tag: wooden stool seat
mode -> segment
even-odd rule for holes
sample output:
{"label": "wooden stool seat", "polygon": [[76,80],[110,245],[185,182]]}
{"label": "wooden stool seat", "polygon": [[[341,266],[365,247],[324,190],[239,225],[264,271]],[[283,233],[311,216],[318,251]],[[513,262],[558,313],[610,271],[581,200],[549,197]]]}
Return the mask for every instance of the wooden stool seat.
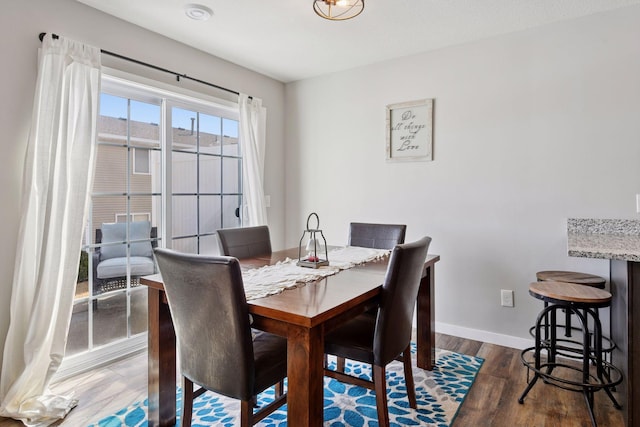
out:
{"label": "wooden stool seat", "polygon": [[[596,275],[585,273],[569,271],[564,271],[551,270],[547,271],[540,271],[535,274],[538,281],[546,281],[556,283],[560,282],[573,283],[581,286],[585,288],[589,287],[601,289],[604,289],[606,284],[606,279]],[[565,322],[565,337],[571,337],[572,333],[576,328],[572,327],[572,322],[570,312],[567,312]],[[615,346],[612,340],[610,339],[611,331],[609,331],[609,337],[605,337],[605,339],[608,343],[607,347],[604,351],[610,356]],[[533,335],[533,327],[529,330]]]}
{"label": "wooden stool seat", "polygon": [[606,282],[604,278],[595,275],[584,273],[568,271],[541,271],[536,273],[536,277],[538,281],[543,281],[566,282],[572,283],[604,289]]}
{"label": "wooden stool seat", "polygon": [[607,291],[594,287],[581,285],[574,283],[554,281],[540,281],[529,284],[529,293],[536,298],[557,304],[568,303],[574,303],[596,307],[598,306],[609,305],[612,295]]}

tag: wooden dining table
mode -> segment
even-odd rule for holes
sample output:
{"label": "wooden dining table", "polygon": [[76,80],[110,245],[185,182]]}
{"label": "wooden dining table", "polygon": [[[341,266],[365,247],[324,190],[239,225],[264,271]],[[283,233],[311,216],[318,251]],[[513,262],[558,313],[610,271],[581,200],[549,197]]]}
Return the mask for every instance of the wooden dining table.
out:
{"label": "wooden dining table", "polygon": [[[296,288],[288,289],[278,294],[248,301],[249,310],[253,318],[252,327],[279,335],[287,338],[287,424],[292,427],[303,426],[321,426],[323,422],[323,390],[324,334],[346,321],[376,305],[380,294],[386,271],[388,256],[380,260],[365,263]],[[176,421],[176,338],[161,276],[157,274],[141,278],[140,282],[148,287],[148,426],[174,426]],[[437,255],[428,255],[424,267],[417,302],[417,366],[430,371],[435,364],[434,275],[435,263],[441,258]],[[285,259],[299,257],[297,248],[239,261],[243,270],[274,264]]]}

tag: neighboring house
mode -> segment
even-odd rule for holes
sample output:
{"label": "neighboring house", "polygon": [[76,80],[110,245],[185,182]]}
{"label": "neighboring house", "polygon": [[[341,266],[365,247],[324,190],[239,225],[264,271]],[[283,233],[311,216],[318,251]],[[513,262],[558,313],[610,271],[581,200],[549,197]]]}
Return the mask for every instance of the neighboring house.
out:
{"label": "neighboring house", "polygon": [[[130,193],[143,195],[130,198],[130,208],[131,220],[153,220],[161,206],[155,206],[151,196],[145,196],[152,193],[152,188],[159,188],[161,182],[153,182],[159,179],[159,174],[153,172],[159,170],[160,155],[159,148],[159,124],[134,121],[130,123],[131,144],[137,146],[130,151],[127,162],[127,148],[110,144],[125,144],[127,132],[127,119],[100,115],[98,125],[98,147],[93,190],[94,194],[105,193],[124,192],[127,184],[127,169],[130,164]],[[92,221],[94,230],[104,223],[125,221],[127,216],[127,197],[93,197]],[[195,164],[194,158],[181,157],[173,160],[173,183],[180,182],[179,187],[195,186],[193,182]],[[172,128],[173,147],[188,151],[194,148],[197,142],[194,129]],[[199,132],[200,147],[211,147],[212,152],[220,152],[221,143],[225,145],[238,145],[238,138]],[[195,218],[195,212],[191,215],[184,211],[177,216],[184,218]],[[236,170],[229,170],[226,175],[238,174]],[[216,167],[213,162],[209,162],[210,167]],[[175,230],[176,234],[181,234],[180,230]],[[188,209],[188,205],[179,208]]]}

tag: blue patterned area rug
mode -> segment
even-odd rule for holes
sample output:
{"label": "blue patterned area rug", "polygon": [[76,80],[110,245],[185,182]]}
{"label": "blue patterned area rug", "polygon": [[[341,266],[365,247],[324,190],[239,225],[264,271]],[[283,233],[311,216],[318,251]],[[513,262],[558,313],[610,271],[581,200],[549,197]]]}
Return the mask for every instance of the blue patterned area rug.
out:
{"label": "blue patterned area rug", "polygon": [[[393,362],[387,366],[387,387],[391,426],[410,426],[414,425],[446,427],[451,425],[475,378],[484,360],[479,358],[438,349],[436,353],[437,361],[434,371],[426,371],[416,367],[413,357],[413,370],[417,401],[417,411],[408,407],[402,362]],[[325,377],[324,392],[324,425],[332,427],[373,427],[378,425],[376,408],[375,393],[364,388],[345,384]],[[233,427],[239,424],[239,401],[209,392],[199,397],[194,403],[192,427],[214,426]],[[147,427],[147,400],[134,404],[89,426],[91,427]],[[262,427],[283,427],[287,426],[285,405],[256,425]],[[368,365],[347,361],[346,369],[347,373],[370,378],[370,369]],[[258,403],[260,407],[273,400],[274,392],[272,387],[258,396]],[[177,409],[179,414],[181,404],[181,393],[178,389]],[[415,353],[415,344],[411,348]],[[336,363],[330,358],[330,364]]]}

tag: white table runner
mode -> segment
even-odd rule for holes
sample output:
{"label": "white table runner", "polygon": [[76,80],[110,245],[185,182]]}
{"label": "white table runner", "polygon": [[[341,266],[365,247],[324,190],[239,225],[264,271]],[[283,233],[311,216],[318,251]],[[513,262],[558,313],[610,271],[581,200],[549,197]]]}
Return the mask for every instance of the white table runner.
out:
{"label": "white table runner", "polygon": [[330,265],[316,269],[296,266],[297,259],[287,259],[276,264],[249,270],[242,273],[243,277],[246,299],[251,300],[277,294],[287,289],[296,287],[337,273],[342,270],[351,268],[356,265],[382,258],[389,255],[390,251],[386,250],[348,246],[347,247],[331,250],[328,254]]}

